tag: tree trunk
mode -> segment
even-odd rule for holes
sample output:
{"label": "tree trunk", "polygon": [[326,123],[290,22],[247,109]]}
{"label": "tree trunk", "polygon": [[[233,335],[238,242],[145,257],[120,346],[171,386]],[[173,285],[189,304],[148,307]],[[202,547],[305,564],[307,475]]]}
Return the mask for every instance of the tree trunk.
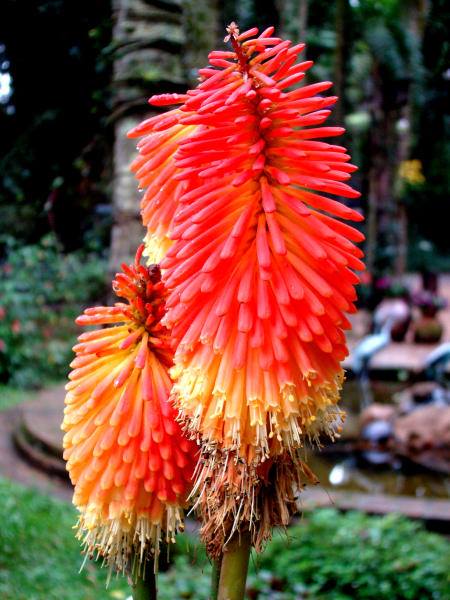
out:
{"label": "tree trunk", "polygon": [[[404,183],[400,178],[397,171],[394,189],[395,193],[397,208],[398,234],[395,262],[395,272],[397,276],[403,276],[407,269],[408,239],[409,228],[407,207],[404,202]],[[410,83],[406,91],[406,100],[399,117],[405,125],[398,130],[397,163],[398,168],[405,161],[409,159],[413,140],[413,105],[414,101]],[[428,8],[426,0],[416,0],[408,3],[408,7],[404,14],[403,19],[409,32],[413,36],[416,47],[421,49],[425,21]]]}
{"label": "tree trunk", "polygon": [[368,178],[369,179],[366,248],[366,267],[370,275],[374,276],[375,272],[379,270],[379,265],[376,265],[377,249],[382,247],[386,250],[392,242],[390,238],[390,231],[392,227],[393,211],[393,167],[395,160],[395,131],[394,127],[396,110],[387,108],[385,100],[383,81],[379,71],[379,65],[375,62],[372,74],[373,89],[370,110],[372,121],[370,130],[369,149],[370,162]]}
{"label": "tree trunk", "polygon": [[306,38],[308,14],[308,0],[276,0],[276,5],[278,9],[280,17],[280,32],[281,36],[292,39],[294,43],[302,42],[306,42]]}
{"label": "tree trunk", "polygon": [[299,0],[298,5],[299,30],[299,41],[306,42],[307,27],[308,15],[308,0]]}
{"label": "tree trunk", "polygon": [[334,57],[334,93],[340,98],[334,108],[333,117],[336,123],[341,127],[344,122],[344,92],[346,53],[345,50],[345,22],[346,4],[347,0],[336,0],[335,26],[336,42]]}
{"label": "tree trunk", "polygon": [[139,213],[140,199],[134,176],[129,172],[129,167],[136,154],[136,140],[128,140],[125,133],[150,113],[146,100],[152,93],[185,91],[186,79],[181,59],[184,40],[181,0],[113,0],[115,23],[113,34],[115,51],[114,74],[114,98],[113,117],[115,122],[114,171],[112,196],[113,216],[110,256],[110,270],[114,273],[122,261],[130,261],[144,235]]}
{"label": "tree trunk", "polygon": [[209,52],[217,47],[221,41],[223,46],[223,39],[225,35],[226,31],[219,31],[219,17],[218,4],[217,0],[184,0],[183,5],[184,24],[186,39],[186,50],[184,60],[188,76],[189,82],[194,85],[198,83],[197,78],[197,73],[198,69],[204,67],[207,63],[207,57]]}

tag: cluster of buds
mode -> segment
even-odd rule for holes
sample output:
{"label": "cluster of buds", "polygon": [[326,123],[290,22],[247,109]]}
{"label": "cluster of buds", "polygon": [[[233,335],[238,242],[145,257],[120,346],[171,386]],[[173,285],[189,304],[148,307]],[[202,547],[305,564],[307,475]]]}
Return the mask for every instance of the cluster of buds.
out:
{"label": "cluster of buds", "polygon": [[[128,135],[139,138],[139,154],[132,167],[144,192],[141,203],[142,217],[146,231],[144,255],[161,268],[135,266],[116,278],[115,291],[129,302],[112,308],[90,309],[78,320],[82,324],[125,324],[81,335],[67,399],[66,450],[87,547],[122,556],[137,539],[155,547],[161,526],[170,534],[178,525],[179,511],[188,491],[201,519],[203,538],[212,557],[218,556],[235,531],[248,531],[255,549],[260,550],[274,525],[286,525],[297,508],[297,493],[305,483],[317,481],[303,459],[305,442],[319,443],[322,434],[334,438],[339,432],[344,415],[337,405],[343,380],[342,360],[348,355],[344,331],[350,327],[347,315],[355,311],[357,274],[363,267],[361,250],[354,244],[364,239],[361,233],[341,220],[361,221],[360,213],[323,193],[353,199],[360,195],[346,183],[355,169],[343,146],[317,140],[341,135],[343,128],[323,126],[337,97],[320,95],[332,86],[329,82],[298,86],[313,62],[296,62],[304,47],[273,36],[273,27],[259,34],[256,28],[241,34],[234,23],[227,28],[231,50],[210,52],[208,68],[200,69],[198,86],[184,94],[164,94],[150,98],[152,106],[178,105],[143,122]],[[193,442],[200,447],[196,458]]]}

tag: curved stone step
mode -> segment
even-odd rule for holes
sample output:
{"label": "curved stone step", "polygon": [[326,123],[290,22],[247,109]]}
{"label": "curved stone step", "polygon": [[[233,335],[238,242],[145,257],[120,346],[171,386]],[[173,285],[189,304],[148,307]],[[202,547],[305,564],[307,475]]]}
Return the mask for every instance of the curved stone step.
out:
{"label": "curved stone step", "polygon": [[66,470],[64,461],[48,451],[48,447],[37,439],[30,436],[24,425],[19,423],[19,424],[13,433],[13,437],[16,447],[25,458],[29,462],[34,466],[50,474],[53,474],[68,479],[68,474]]}
{"label": "curved stone step", "polygon": [[32,401],[22,404],[18,409],[18,418],[12,435],[16,446],[23,456],[36,467],[50,474],[55,474],[64,478],[68,479],[63,456],[62,443],[63,433],[59,427],[63,418],[64,396],[64,386],[57,386],[43,391]]}

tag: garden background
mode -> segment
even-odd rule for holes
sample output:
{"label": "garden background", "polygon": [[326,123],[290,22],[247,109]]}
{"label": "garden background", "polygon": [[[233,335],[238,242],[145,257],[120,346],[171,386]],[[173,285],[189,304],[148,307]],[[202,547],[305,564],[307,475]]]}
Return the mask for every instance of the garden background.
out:
{"label": "garden background", "polygon": [[[449,208],[449,5],[443,0],[240,0],[35,0],[3,0],[0,12],[0,410],[6,423],[20,404],[31,402],[39,390],[60,386],[67,374],[76,332],[74,319],[88,304],[105,302],[110,296],[110,280],[122,261],[130,259],[144,232],[139,220],[139,192],[127,167],[136,153],[135,144],[124,133],[152,111],[145,100],[155,92],[183,92],[196,78],[196,68],[206,65],[208,50],[223,47],[224,26],[234,19],[242,29],[275,25],[280,35],[307,43],[306,58],[316,61],[307,82],[333,80],[333,93],[342,98],[331,115],[332,124],[345,125],[343,140],[359,169],[352,182],[363,195],[351,205],[363,213],[367,270],[359,290],[361,315],[369,316],[382,298],[404,297],[411,280],[444,281],[450,272]],[[247,597],[282,599],[412,598],[450,598],[448,529],[441,523],[429,534],[421,522],[394,515],[375,517],[359,512],[319,509],[307,513],[289,534],[287,547],[278,535],[263,557],[254,561]],[[2,468],[0,460],[0,597],[8,599],[54,599],[126,598],[126,584],[115,580],[104,590],[105,575],[91,564],[78,576],[81,559],[71,528],[76,517],[67,500],[69,487],[51,469],[39,492],[26,486],[37,482],[25,475],[19,485],[5,477],[17,468]],[[161,575],[161,598],[207,598],[209,562],[189,535],[174,552],[173,566]],[[14,432],[0,426],[7,461],[14,461]],[[425,300],[445,308],[445,295],[433,283]],[[447,340],[445,316],[440,340]],[[450,491],[449,477],[441,482]]]}

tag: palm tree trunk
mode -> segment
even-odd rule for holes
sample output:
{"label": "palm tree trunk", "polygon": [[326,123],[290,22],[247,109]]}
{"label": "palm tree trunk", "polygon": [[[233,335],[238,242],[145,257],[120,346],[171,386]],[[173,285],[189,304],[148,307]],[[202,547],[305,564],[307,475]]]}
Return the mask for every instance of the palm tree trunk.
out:
{"label": "palm tree trunk", "polygon": [[340,100],[336,105],[334,109],[334,118],[337,124],[343,126],[344,114],[344,91],[345,69],[346,56],[345,49],[345,22],[346,4],[347,0],[336,0],[335,26],[336,42],[334,57],[334,93],[338,96]]}
{"label": "palm tree trunk", "polygon": [[275,4],[278,9],[280,24],[280,34],[297,42],[305,42],[306,38],[308,15],[308,0],[276,0]]}
{"label": "palm tree trunk", "polygon": [[192,85],[197,83],[197,70],[207,64],[207,57],[209,52],[215,48],[225,35],[225,31],[219,31],[219,13],[217,0],[183,0],[183,6],[184,26],[186,38],[186,49],[184,60],[187,71],[189,81]]}
{"label": "palm tree trunk", "polygon": [[144,234],[139,215],[140,200],[134,177],[128,169],[136,154],[135,141],[127,139],[126,132],[150,113],[146,100],[151,94],[162,91],[173,92],[186,90],[186,79],[181,57],[184,44],[184,34],[182,24],[182,9],[180,0],[113,0],[113,5],[115,24],[113,32],[115,55],[113,84],[114,88],[113,117],[115,121],[114,172],[112,195],[113,217],[110,256],[110,268],[113,273],[122,262],[131,259]]}
{"label": "palm tree trunk", "polygon": [[299,34],[299,41],[306,42],[307,27],[308,17],[308,0],[299,0],[298,5]]}
{"label": "palm tree trunk", "polygon": [[[398,235],[395,263],[395,272],[397,276],[403,276],[407,269],[407,261],[409,233],[408,212],[404,202],[404,185],[397,173],[394,187],[397,205]],[[413,141],[413,133],[412,129],[413,123],[413,95],[410,83],[406,92],[407,96],[405,104],[401,112],[400,117],[407,126],[399,131],[398,138],[397,165],[399,165],[410,158],[411,149]],[[405,24],[409,32],[415,39],[415,44],[417,48],[421,47],[423,37],[425,20],[428,9],[426,0],[416,0],[409,3],[403,17]]]}

